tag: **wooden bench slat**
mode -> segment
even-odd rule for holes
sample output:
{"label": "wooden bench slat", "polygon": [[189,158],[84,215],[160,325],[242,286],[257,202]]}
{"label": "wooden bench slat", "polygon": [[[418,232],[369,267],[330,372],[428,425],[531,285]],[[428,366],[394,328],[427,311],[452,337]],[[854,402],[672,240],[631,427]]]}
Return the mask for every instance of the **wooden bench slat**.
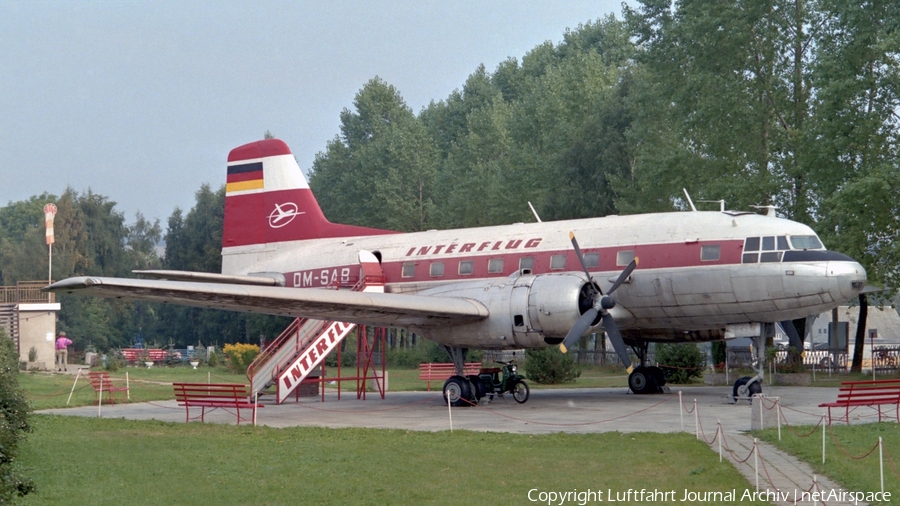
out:
{"label": "wooden bench slat", "polygon": [[900,380],[888,379],[886,380],[851,381],[841,383],[837,400],[833,402],[819,404],[819,407],[828,407],[829,425],[831,421],[831,408],[845,408],[845,417],[849,425],[849,407],[870,406],[877,407],[879,419],[881,422],[881,405],[897,405],[896,416],[900,423]]}
{"label": "wooden bench slat", "polygon": [[[433,380],[445,380],[456,374],[456,370],[454,364],[450,363],[423,363],[419,365],[419,380],[427,381],[427,388],[430,392],[430,382]],[[482,364],[478,362],[465,363],[463,372],[467,375],[475,375],[479,373]]]}
{"label": "wooden bench slat", "polygon": [[264,406],[250,401],[247,386],[243,384],[187,383],[173,383],[176,401],[186,409],[186,424],[190,419],[190,407],[201,407],[201,422],[205,422],[205,409],[236,408],[237,425],[241,422],[240,409],[252,409],[254,420],[256,409]]}

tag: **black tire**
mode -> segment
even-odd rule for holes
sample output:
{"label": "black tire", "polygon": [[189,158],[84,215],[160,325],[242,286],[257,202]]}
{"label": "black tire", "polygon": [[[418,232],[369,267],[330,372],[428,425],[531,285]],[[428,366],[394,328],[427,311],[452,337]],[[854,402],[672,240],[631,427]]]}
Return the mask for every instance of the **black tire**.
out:
{"label": "black tire", "polygon": [[[739,396],[739,389],[748,383],[751,378],[752,377],[746,376],[738,379],[735,383],[733,387],[733,398],[738,400]],[[747,397],[753,396],[753,393],[761,393],[761,387],[757,381],[748,387],[748,393]],[[757,390],[756,392],[752,391],[755,389]]]}
{"label": "black tire", "polygon": [[459,407],[470,406],[474,404],[472,397],[471,385],[468,379],[460,376],[451,376],[445,383],[443,387],[443,396],[445,404],[449,400],[450,406]]}
{"label": "black tire", "polygon": [[656,366],[652,366],[647,368],[651,371],[651,376],[656,383],[657,387],[661,387],[665,386],[666,382],[665,373],[663,369]]}
{"label": "black tire", "polygon": [[655,393],[659,390],[648,367],[637,367],[630,373],[628,380],[629,388],[636,394],[646,394]]}
{"label": "black tire", "polygon": [[748,390],[749,388],[748,395],[750,398],[754,395],[761,394],[762,392],[762,388],[760,382],[757,381],[749,385]]}
{"label": "black tire", "polygon": [[469,375],[467,377],[470,383],[473,388],[472,393],[475,400],[479,401],[486,396],[487,392],[484,383],[480,377],[476,375]]}
{"label": "black tire", "polygon": [[530,389],[527,384],[527,383],[521,380],[515,382],[512,388],[512,392],[514,400],[520,404],[525,403],[529,399],[530,395]]}

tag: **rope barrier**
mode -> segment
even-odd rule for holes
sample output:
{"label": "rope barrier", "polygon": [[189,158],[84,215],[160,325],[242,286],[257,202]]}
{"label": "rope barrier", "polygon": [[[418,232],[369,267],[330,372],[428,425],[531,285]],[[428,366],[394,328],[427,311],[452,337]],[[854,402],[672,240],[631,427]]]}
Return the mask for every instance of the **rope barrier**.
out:
{"label": "rope barrier", "polygon": [[828,431],[830,434],[835,445],[849,458],[853,460],[860,460],[864,459],[873,453],[880,445],[876,442],[872,449],[862,456],[856,457],[850,454],[840,443],[837,439],[833,431],[829,427]]}

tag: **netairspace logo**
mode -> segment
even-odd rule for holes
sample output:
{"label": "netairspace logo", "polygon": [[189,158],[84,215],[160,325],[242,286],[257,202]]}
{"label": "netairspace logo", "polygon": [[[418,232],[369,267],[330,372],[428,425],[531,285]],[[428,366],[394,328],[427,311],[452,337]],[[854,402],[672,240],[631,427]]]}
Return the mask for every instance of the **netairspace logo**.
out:
{"label": "netairspace logo", "polygon": [[839,489],[812,492],[799,490],[787,491],[766,489],[758,491],[732,489],[727,491],[692,491],[685,489],[679,495],[676,490],[642,489],[628,489],[623,491],[603,490],[598,489],[559,491],[545,491],[535,488],[529,490],[527,495],[528,501],[552,506],[562,506],[566,504],[575,504],[582,506],[592,503],[638,503],[642,502],[655,503],[669,502],[674,503],[695,503],[712,502],[751,503],[760,501],[771,502],[847,502],[853,504],[864,502],[891,502],[891,492],[858,492]]}

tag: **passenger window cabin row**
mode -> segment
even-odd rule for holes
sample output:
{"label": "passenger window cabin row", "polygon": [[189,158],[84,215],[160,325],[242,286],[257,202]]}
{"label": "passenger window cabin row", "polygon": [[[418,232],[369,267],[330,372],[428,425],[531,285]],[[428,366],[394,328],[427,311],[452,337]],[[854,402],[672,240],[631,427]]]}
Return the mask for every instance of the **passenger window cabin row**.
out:
{"label": "passenger window cabin row", "polygon": [[[701,249],[701,261],[718,261],[720,257],[720,245],[703,245]],[[558,254],[550,256],[549,271],[564,271],[567,267],[568,254]],[[505,258],[492,258],[487,260],[487,274],[504,274]],[[446,273],[445,261],[431,261],[428,266],[430,278],[442,278]],[[634,250],[624,250],[616,252],[616,267],[626,267],[635,257]],[[474,274],[475,260],[460,260],[457,266],[457,275],[462,276],[468,276]],[[534,270],[536,257],[528,256],[518,258],[518,271],[527,273]],[[588,269],[597,268],[600,262],[600,254],[595,252],[583,254],[585,265]],[[402,263],[401,278],[415,278],[416,272],[416,263],[412,262]],[[575,269],[580,270],[580,266],[571,266]]]}

